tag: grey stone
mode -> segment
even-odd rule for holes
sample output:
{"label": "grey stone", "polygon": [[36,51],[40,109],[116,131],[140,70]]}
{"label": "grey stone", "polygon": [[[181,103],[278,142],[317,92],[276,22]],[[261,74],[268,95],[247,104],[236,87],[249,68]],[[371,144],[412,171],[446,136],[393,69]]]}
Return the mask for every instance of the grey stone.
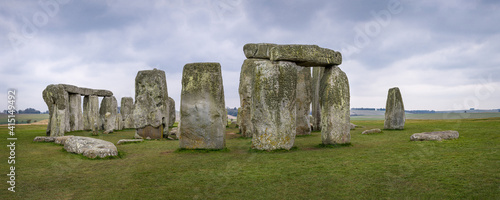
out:
{"label": "grey stone", "polygon": [[44,100],[48,107],[49,111],[49,121],[46,132],[47,136],[63,136],[65,133],[70,131],[69,122],[69,96],[62,85],[54,85],[52,84],[47,86],[44,90],[42,94]]}
{"label": "grey stone", "polygon": [[75,136],[71,135],[67,135],[69,136],[63,136],[55,137],[55,139],[54,143],[57,144],[64,145],[65,141],[70,138]]}
{"label": "grey stone", "polygon": [[182,83],[180,114],[180,119],[181,123],[179,127],[180,135],[179,142],[180,148],[193,149],[221,149],[225,148],[225,128],[228,121],[224,122],[224,115],[226,115],[223,84],[221,71],[221,67],[219,63],[191,63],[185,65],[183,70]]}
{"label": "grey stone", "polygon": [[33,141],[36,142],[54,142],[56,137],[48,136],[38,136],[36,137],[35,137]]}
{"label": "grey stone", "polygon": [[322,143],[325,144],[344,144],[350,142],[350,96],[348,79],[345,73],[337,66],[325,68],[324,74],[321,80],[320,98],[321,114],[321,121],[322,129],[321,127]]}
{"label": "grey stone", "polygon": [[94,125],[92,129],[92,135],[94,136],[98,136],[99,132],[98,134],[99,127],[96,122],[95,124],[94,122]]}
{"label": "grey stone", "polygon": [[248,43],[250,44],[245,44],[243,48],[244,53],[247,58],[257,58],[270,60],[270,51],[273,47],[277,46],[277,44],[265,43]]}
{"label": "grey stone", "polygon": [[395,87],[390,89],[389,90],[387,98],[385,116],[384,129],[400,129],[400,130],[404,129],[405,119],[405,114],[403,102],[401,94],[399,88]]}
{"label": "grey stone", "polygon": [[84,130],[92,130],[95,123],[100,123],[99,112],[99,101],[98,96],[85,96],[83,102],[83,118]]}
{"label": "grey stone", "polygon": [[311,129],[310,125],[309,116],[310,111],[312,87],[311,82],[311,69],[306,67],[297,66],[297,72],[296,107],[296,135],[311,135]]}
{"label": "grey stone", "polygon": [[243,64],[241,68],[240,77],[239,88],[240,104],[240,108],[242,108],[238,110],[238,117],[240,132],[243,137],[252,137],[254,132],[252,121],[252,98],[254,75],[254,71],[257,66],[266,65],[270,61],[261,59],[246,59]]}
{"label": "grey stone", "polygon": [[69,93],[79,94],[83,96],[91,96],[89,95],[104,97],[108,96],[112,96],[113,94],[111,91],[107,90],[98,89],[94,89],[79,87],[71,85],[65,84],[58,84],[65,88],[63,89]]}
{"label": "grey stone", "polygon": [[117,109],[117,102],[116,97],[113,96],[109,97],[104,97],[101,102],[100,111],[99,111],[101,123],[102,124],[101,129],[104,130],[104,133],[110,133],[117,129],[116,125]]}
{"label": "grey stone", "polygon": [[261,60],[254,68],[254,79],[252,89],[252,103],[251,108],[253,129],[252,144],[252,148],[260,150],[291,149],[293,146],[296,134],[296,95],[297,73],[297,66],[295,63],[282,61],[278,62],[274,62],[267,60]]}
{"label": "grey stone", "polygon": [[168,126],[171,127],[173,126],[176,120],[176,119],[175,102],[173,98],[169,97],[168,96],[169,102],[169,121]]}
{"label": "grey stone", "polygon": [[116,115],[115,130],[123,130],[124,124],[121,113]]}
{"label": "grey stone", "polygon": [[459,134],[458,131],[449,130],[447,131],[427,132],[420,133],[416,133],[410,136],[410,140],[413,141],[437,141],[446,140],[457,139],[459,138]]}
{"label": "grey stone", "polygon": [[295,44],[291,45],[278,45],[271,48],[270,53],[270,61],[289,61],[294,62],[298,65],[311,67],[314,66],[327,66],[340,65],[342,62],[342,57],[340,53],[330,49],[322,48],[316,45],[298,45]]}
{"label": "grey stone", "polygon": [[125,144],[130,143],[137,143],[145,141],[142,139],[120,139],[117,143],[117,145]]}
{"label": "grey stone", "polygon": [[169,109],[168,94],[166,78],[165,72],[162,70],[155,69],[151,70],[138,71],[135,81],[135,107],[133,113],[134,125],[138,135],[144,138],[149,137],[153,139],[162,139],[164,133],[168,133]]}
{"label": "grey stone", "polygon": [[98,139],[86,137],[75,136],[67,139],[64,143],[64,149],[69,152],[73,153],[82,154],[87,157],[92,158],[98,158],[96,157],[104,158],[110,156],[117,156],[118,152],[116,147],[113,143],[106,141]]}
{"label": "grey stone", "polygon": [[70,122],[69,120],[70,127],[70,131],[74,131],[83,130],[83,115],[82,110],[81,95],[79,94],[69,94],[69,116]]}
{"label": "grey stone", "polygon": [[324,71],[324,67],[315,67],[311,70],[313,71],[312,78],[312,118],[311,122],[313,125],[313,130],[316,131],[320,131],[321,129],[321,117],[320,96],[320,87],[321,79],[323,75]]}
{"label": "grey stone", "polygon": [[179,136],[178,127],[173,127],[168,134],[166,138],[169,139],[174,140],[178,140]]}
{"label": "grey stone", "polygon": [[352,123],[350,123],[350,130],[353,130],[358,126]]}
{"label": "grey stone", "polygon": [[369,129],[371,130],[366,130],[361,133],[363,134],[368,134],[379,133],[383,132],[379,129]]}
{"label": "grey stone", "polygon": [[131,128],[135,128],[134,124],[133,115],[134,106],[133,99],[132,97],[122,97],[121,102],[120,114],[121,114],[123,122],[123,128],[127,129]]}

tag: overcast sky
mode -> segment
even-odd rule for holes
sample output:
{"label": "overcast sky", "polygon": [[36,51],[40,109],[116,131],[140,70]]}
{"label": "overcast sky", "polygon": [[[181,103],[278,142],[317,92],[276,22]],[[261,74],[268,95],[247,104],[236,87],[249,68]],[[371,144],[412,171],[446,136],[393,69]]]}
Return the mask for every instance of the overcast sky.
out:
{"label": "overcast sky", "polygon": [[242,49],[245,43],[314,44],[341,52],[343,56],[342,70],[346,72],[350,83],[351,107],[385,107],[388,88],[400,87],[406,109],[423,109],[446,110],[475,108],[486,109],[500,108],[500,3],[496,1],[384,1],[283,0],[279,1],[249,0],[193,1],[174,0],[170,1],[129,1],[103,0],[87,1],[65,0],[18,1],[2,0],[0,4],[0,91],[0,110],[7,109],[7,89],[17,88],[17,108],[22,109],[30,107],[43,111],[48,110],[41,93],[48,84],[66,83],[82,87],[111,90],[119,101],[123,97],[134,97],[134,82],[137,71],[156,68],[164,70],[167,76],[168,93],[174,100],[179,111],[182,70],[185,63],[198,62],[221,62],[226,102],[227,107],[239,107],[238,89],[240,68],[245,58]]}

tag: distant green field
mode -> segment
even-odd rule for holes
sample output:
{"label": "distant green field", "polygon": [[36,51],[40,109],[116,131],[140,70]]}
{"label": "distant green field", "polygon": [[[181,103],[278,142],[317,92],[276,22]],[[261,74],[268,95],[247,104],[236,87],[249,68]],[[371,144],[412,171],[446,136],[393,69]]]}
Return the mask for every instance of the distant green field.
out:
{"label": "distant green field", "polygon": [[[64,151],[62,146],[51,143],[36,143],[32,141],[35,136],[45,135],[45,125],[16,126],[16,193],[8,192],[7,175],[1,176],[0,199],[500,199],[500,118],[483,119],[427,120],[406,120],[405,130],[385,130],[381,133],[370,135],[361,135],[362,130],[383,127],[383,121],[356,121],[362,127],[351,131],[351,147],[321,148],[321,133],[315,132],[310,136],[295,137],[295,149],[288,152],[262,152],[250,151],[251,139],[241,138],[234,126],[225,130],[227,151],[203,152],[177,152],[179,140],[158,140],[116,146],[124,157],[114,159],[92,160]],[[460,134],[460,139],[443,141],[412,142],[408,139],[412,133],[438,130],[457,130]],[[70,132],[66,134],[99,138],[115,143],[120,139],[134,137],[135,130],[130,129],[92,137],[89,131]],[[3,174],[9,174],[7,160],[10,151],[6,147],[11,141],[6,140],[8,129],[0,127],[0,135],[5,136],[0,141],[0,168]]]}
{"label": "distant green field", "polygon": [[[478,119],[487,118],[500,117],[500,112],[496,112],[494,113],[443,113],[421,114],[406,114],[406,119]],[[366,120],[384,120],[385,116],[383,115],[374,115],[370,116],[351,116],[351,120],[353,121]]]}
{"label": "distant green field", "polygon": [[[49,115],[47,114],[17,114],[15,115],[16,123],[21,124],[25,124],[29,121],[27,120],[31,120],[31,124],[32,123],[47,119],[49,118]],[[8,116],[7,114],[0,114],[0,125],[3,124],[7,124]]]}

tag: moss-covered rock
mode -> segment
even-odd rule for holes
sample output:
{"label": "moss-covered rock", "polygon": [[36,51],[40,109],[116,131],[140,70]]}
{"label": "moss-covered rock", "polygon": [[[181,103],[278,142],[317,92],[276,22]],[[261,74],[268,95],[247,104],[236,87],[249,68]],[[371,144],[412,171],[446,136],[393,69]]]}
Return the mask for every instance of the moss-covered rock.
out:
{"label": "moss-covered rock", "polygon": [[247,58],[253,58],[266,59],[270,59],[270,51],[273,47],[277,46],[277,44],[267,43],[248,43],[250,44],[245,44],[243,48],[244,53]]}
{"label": "moss-covered rock", "polygon": [[344,144],[350,142],[350,96],[348,79],[345,73],[337,66],[324,68],[325,70],[321,80],[320,98],[321,114],[321,124],[322,144]]}
{"label": "moss-covered rock", "polygon": [[400,130],[404,129],[405,119],[405,114],[403,102],[401,93],[400,92],[399,88],[395,87],[390,89],[389,89],[387,98],[385,115],[384,128],[385,129],[400,129]]}
{"label": "moss-covered rock", "polygon": [[106,133],[110,133],[114,131],[114,130],[118,130],[116,126],[117,110],[117,101],[115,97],[113,96],[109,96],[111,97],[104,97],[101,102],[100,110],[99,111],[101,123],[100,124],[102,125],[101,128]]}
{"label": "moss-covered rock", "polygon": [[254,77],[252,89],[252,104],[251,108],[252,122],[254,129],[252,140],[252,148],[254,149],[271,151],[277,149],[291,149],[294,143],[296,132],[296,95],[297,73],[297,66],[295,63],[282,61],[278,62],[274,62],[267,60],[262,60],[254,67]]}
{"label": "moss-covered rock", "polygon": [[176,120],[175,102],[175,100],[173,98],[169,97],[168,96],[169,102],[169,121],[168,126],[171,127],[173,126]]}
{"label": "moss-covered rock", "polygon": [[121,101],[120,114],[122,118],[123,122],[123,128],[127,129],[130,128],[135,128],[134,124],[133,115],[134,106],[133,99],[132,97],[122,97]]}
{"label": "moss-covered rock", "polygon": [[325,66],[340,65],[342,62],[342,57],[340,53],[330,49],[322,48],[316,45],[278,45],[271,48],[270,53],[270,60],[275,61],[290,61],[294,62],[298,65],[305,66]]}
{"label": "moss-covered rock", "polygon": [[74,131],[83,130],[83,117],[82,108],[81,95],[79,94],[70,93],[69,96],[69,116],[70,122],[69,120],[70,127],[70,131]]}
{"label": "moss-covered rock", "polygon": [[252,98],[254,75],[254,71],[257,66],[261,65],[265,65],[270,61],[262,59],[246,59],[243,64],[241,69],[240,76],[239,88],[240,104],[240,108],[242,108],[238,110],[238,116],[240,131],[243,137],[252,137],[253,133],[254,133],[253,129],[252,118]]}
{"label": "moss-covered rock", "polygon": [[310,108],[312,93],[311,88],[312,90],[311,79],[311,68],[299,66],[297,66],[297,76],[296,97],[297,95],[296,102],[296,135],[311,135],[311,130],[309,118]]}
{"label": "moss-covered rock", "polygon": [[64,86],[57,84],[52,84],[47,86],[42,93],[43,98],[49,110],[49,121],[46,132],[47,136],[64,136],[64,133],[70,131],[69,121],[69,97],[68,92],[65,91]]}
{"label": "moss-covered rock", "polygon": [[100,120],[99,119],[99,101],[98,96],[93,96],[95,95],[90,96],[88,95],[84,97],[83,104],[83,122],[84,126],[83,129],[86,130],[92,130],[95,122],[99,127]]}
{"label": "moss-covered rock", "polygon": [[191,63],[185,65],[183,70],[180,112],[180,124],[179,128],[180,134],[179,142],[180,148],[187,149],[221,149],[225,148],[225,130],[227,122],[223,122],[226,114],[221,67],[219,63]]}
{"label": "moss-covered rock", "polygon": [[[135,81],[135,106],[133,113],[134,125],[137,131],[137,135],[145,139],[147,134],[152,139],[162,139],[164,134],[168,133],[169,107],[167,85],[165,72],[162,70],[155,69],[151,70],[138,71]],[[152,128],[145,128],[148,126]]]}

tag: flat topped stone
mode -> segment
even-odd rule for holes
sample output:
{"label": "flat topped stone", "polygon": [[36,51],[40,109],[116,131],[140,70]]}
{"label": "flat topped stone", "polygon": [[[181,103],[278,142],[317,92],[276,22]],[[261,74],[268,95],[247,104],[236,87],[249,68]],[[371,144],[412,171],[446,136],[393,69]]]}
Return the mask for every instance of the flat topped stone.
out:
{"label": "flat topped stone", "polygon": [[382,132],[381,129],[369,129],[371,130],[366,130],[362,132],[362,134],[366,134],[381,133]]}
{"label": "flat topped stone", "polygon": [[410,140],[413,141],[438,141],[445,140],[456,139],[460,136],[459,135],[458,131],[449,130],[447,131],[427,132],[420,133],[416,133],[412,135],[411,134]]}
{"label": "flat topped stone", "polygon": [[67,84],[58,84],[61,85],[64,89],[64,90],[70,93],[80,94],[84,96],[91,95],[99,96],[103,97],[108,96],[112,96],[113,94],[112,92],[108,90],[98,89],[94,89],[79,87]]}
{"label": "flat topped stone", "polygon": [[301,66],[311,67],[315,66],[318,67],[322,67],[336,65],[340,65],[342,62],[342,57],[340,53],[330,49],[320,47],[316,45],[303,45],[295,44],[281,45],[269,43],[251,43],[244,45],[243,49],[246,57],[253,58],[268,59],[272,61],[291,61]]}
{"label": "flat topped stone", "polygon": [[69,152],[73,153],[82,154],[87,157],[94,158],[98,157],[103,158],[110,156],[117,156],[118,152],[116,147],[113,143],[106,141],[98,139],[88,137],[74,136],[75,137],[70,137],[65,140],[64,145],[64,149]]}

